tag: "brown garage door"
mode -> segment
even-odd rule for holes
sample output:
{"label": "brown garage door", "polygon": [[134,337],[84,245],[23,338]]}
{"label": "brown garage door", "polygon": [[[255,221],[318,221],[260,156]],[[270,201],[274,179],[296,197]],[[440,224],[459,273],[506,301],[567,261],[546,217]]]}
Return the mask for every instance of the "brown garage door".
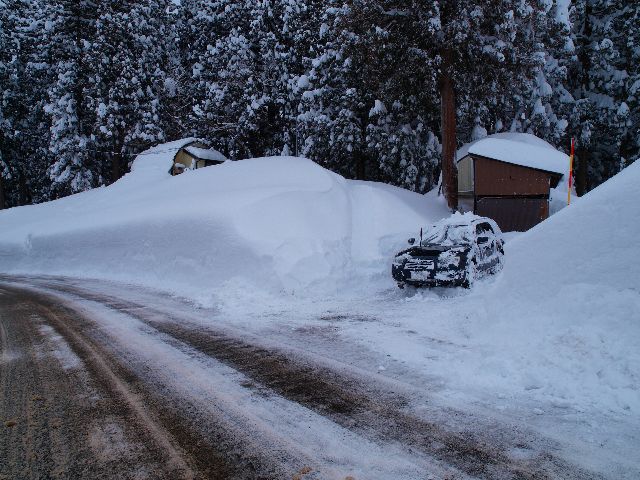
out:
{"label": "brown garage door", "polygon": [[502,231],[526,231],[548,217],[549,207],[547,198],[526,198],[484,197],[477,200],[476,207],[476,214],[491,218],[498,224]]}

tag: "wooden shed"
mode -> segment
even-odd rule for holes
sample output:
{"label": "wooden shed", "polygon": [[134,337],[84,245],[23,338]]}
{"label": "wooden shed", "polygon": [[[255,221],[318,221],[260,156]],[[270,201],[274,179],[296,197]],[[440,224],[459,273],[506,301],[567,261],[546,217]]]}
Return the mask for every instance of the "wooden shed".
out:
{"label": "wooden shed", "polygon": [[212,148],[201,140],[193,139],[185,139],[180,145],[173,158],[173,163],[171,169],[171,175],[178,175],[188,169],[192,170],[222,163],[228,159],[222,153]]}
{"label": "wooden shed", "polygon": [[567,155],[558,151],[546,142],[530,134],[503,133],[490,136],[467,145],[458,151],[458,183],[459,209],[494,219],[503,231],[525,231],[549,217],[549,203],[551,188],[557,187],[565,172],[568,172],[569,162]]}

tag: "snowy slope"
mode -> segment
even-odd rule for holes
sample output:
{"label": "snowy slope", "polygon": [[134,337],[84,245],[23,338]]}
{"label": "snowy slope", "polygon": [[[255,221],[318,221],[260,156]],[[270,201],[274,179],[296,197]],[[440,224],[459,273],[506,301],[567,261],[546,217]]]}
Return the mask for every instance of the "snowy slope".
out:
{"label": "snowy slope", "polygon": [[[635,200],[640,194],[640,164],[633,164],[618,175],[531,230],[505,243],[505,268],[495,281],[487,282],[468,295],[445,303],[438,312],[451,323],[445,329],[451,341],[475,344],[473,350],[452,360],[460,363],[463,381],[476,383],[480,387],[521,395],[533,401],[572,405],[632,415],[636,422],[640,417],[640,253],[640,203]],[[455,331],[465,331],[463,339]],[[471,321],[461,319],[472,314]]]}
{"label": "snowy slope", "polygon": [[405,238],[407,232],[447,213],[441,203],[429,209],[423,196],[381,184],[348,181],[306,159],[287,157],[275,157],[232,162],[171,177],[167,172],[165,156],[176,153],[166,148],[158,152],[147,152],[137,158],[130,173],[110,187],[98,189],[40,205],[0,211],[0,271],[53,273],[125,280],[205,296],[227,283],[245,283],[268,291],[294,290],[312,285],[317,289],[332,289],[358,275],[355,264],[377,262],[376,268],[381,272],[394,242],[385,241],[389,237]]}
{"label": "snowy slope", "polygon": [[[498,323],[509,343],[509,351],[515,355],[520,348],[540,357],[536,361],[547,366],[537,382],[542,386],[548,385],[557,395],[582,396],[604,403],[613,410],[633,412],[640,416],[640,349],[640,225],[640,203],[636,201],[640,193],[640,164],[633,164],[615,177],[583,197],[581,201],[568,207],[507,245],[508,264],[495,288],[503,301],[495,306]],[[576,372],[581,380],[576,382]]]}
{"label": "snowy slope", "polygon": [[436,338],[443,342],[465,346],[447,353],[430,354],[434,360],[424,364],[424,352],[430,350],[419,344],[385,335],[390,354],[429,371],[449,371],[450,375],[447,381],[454,390],[476,389],[519,399],[517,403],[528,402],[543,409],[549,408],[589,410],[627,416],[632,425],[640,426],[640,272],[640,203],[635,200],[640,194],[640,164],[633,165],[549,219],[506,243],[505,268],[498,278],[479,284],[472,292],[460,294],[446,293],[446,298],[423,292],[389,309],[387,316],[428,338]]}

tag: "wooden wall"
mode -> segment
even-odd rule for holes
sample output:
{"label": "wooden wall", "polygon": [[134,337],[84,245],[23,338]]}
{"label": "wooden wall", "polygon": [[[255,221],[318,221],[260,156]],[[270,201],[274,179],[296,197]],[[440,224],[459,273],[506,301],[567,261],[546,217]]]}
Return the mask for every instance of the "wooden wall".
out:
{"label": "wooden wall", "polygon": [[475,156],[474,182],[475,186],[475,196],[522,196],[543,195],[548,196],[550,192],[551,175],[545,172],[482,157]]}

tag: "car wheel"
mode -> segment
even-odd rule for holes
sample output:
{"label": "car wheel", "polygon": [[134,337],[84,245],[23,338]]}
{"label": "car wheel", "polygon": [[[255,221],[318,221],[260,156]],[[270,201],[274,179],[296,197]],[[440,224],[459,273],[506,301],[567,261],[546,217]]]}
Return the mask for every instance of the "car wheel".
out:
{"label": "car wheel", "polygon": [[462,283],[462,286],[467,289],[471,287],[477,278],[477,262],[475,257],[473,257],[470,262],[467,271],[466,276]]}
{"label": "car wheel", "polygon": [[497,256],[498,262],[494,265],[493,265],[489,271],[490,274],[495,274],[501,271],[503,266],[503,263],[504,253],[500,252]]}

